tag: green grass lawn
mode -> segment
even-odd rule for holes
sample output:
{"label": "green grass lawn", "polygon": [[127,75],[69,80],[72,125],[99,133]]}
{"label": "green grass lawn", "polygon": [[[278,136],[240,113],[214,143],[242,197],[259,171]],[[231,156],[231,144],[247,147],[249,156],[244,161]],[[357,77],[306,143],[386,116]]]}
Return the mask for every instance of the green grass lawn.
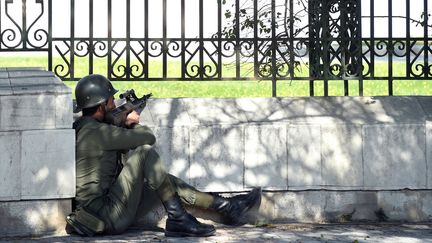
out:
{"label": "green grass lawn", "polygon": [[[177,97],[271,97],[272,93],[272,85],[270,81],[172,81],[117,81],[113,82],[115,87],[121,91],[133,88],[140,95],[151,92],[153,93],[154,97],[164,98]],[[426,81],[393,81],[393,85],[394,95],[432,95],[432,81]],[[0,58],[0,67],[43,67],[47,68],[47,57],[43,56],[8,56]],[[309,81],[277,81],[277,96],[281,97],[288,96],[309,96]],[[388,95],[388,82],[385,80],[364,81],[364,96],[371,96]],[[88,62],[87,58],[76,58],[75,63],[76,76],[80,77],[88,74]],[[329,96],[340,96],[344,94],[344,88],[343,81],[329,81]],[[161,62],[154,61],[149,63],[149,77],[161,77],[162,70],[162,66]],[[167,77],[178,77],[180,74],[180,62],[168,62]],[[375,76],[380,77],[388,76],[387,62],[377,62],[375,68]],[[102,59],[96,59],[94,63],[94,73],[106,74],[106,61]],[[393,72],[394,76],[405,76],[405,70],[406,68],[404,63],[395,63],[393,67]],[[349,94],[352,96],[358,96],[358,81],[354,80],[349,80]],[[315,95],[320,96],[324,94],[323,89],[324,85],[322,81],[314,81]],[[222,69],[223,73],[229,77],[235,75],[235,68],[231,65],[224,65]],[[243,76],[252,76],[251,72],[252,64],[248,65],[247,64],[242,67],[241,72]],[[294,73],[298,77],[307,77],[309,71],[304,67]],[[77,83],[73,81],[65,81],[65,84],[73,89]],[[54,59],[54,65],[61,63],[60,59]]]}

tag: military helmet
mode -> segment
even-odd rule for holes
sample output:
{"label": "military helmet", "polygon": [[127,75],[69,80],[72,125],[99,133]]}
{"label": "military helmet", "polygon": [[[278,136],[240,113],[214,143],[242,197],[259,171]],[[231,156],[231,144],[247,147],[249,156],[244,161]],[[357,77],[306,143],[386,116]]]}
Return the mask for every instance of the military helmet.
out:
{"label": "military helmet", "polygon": [[110,81],[105,77],[101,75],[97,74],[92,74],[87,76],[86,76],[79,80],[75,89],[76,103],[76,107],[74,112],[78,112],[85,108],[89,108],[94,107],[105,102],[112,96],[118,92],[112,85]]}

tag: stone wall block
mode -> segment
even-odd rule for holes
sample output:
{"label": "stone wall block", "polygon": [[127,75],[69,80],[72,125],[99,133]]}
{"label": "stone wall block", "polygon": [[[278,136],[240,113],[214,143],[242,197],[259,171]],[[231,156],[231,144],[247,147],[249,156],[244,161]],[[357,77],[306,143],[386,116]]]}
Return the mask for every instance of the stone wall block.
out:
{"label": "stone wall block", "polygon": [[[140,124],[149,126],[150,127],[157,127],[159,126],[154,124],[156,123],[153,121],[152,114],[153,111],[149,109],[149,104],[147,104],[147,105],[143,111],[141,112],[140,117],[140,121],[139,119]],[[149,103],[152,102],[154,101],[149,101]]]}
{"label": "stone wall block", "polygon": [[21,148],[20,143],[21,137],[19,132],[0,132],[0,150],[1,148],[0,157],[0,201],[9,200],[19,200],[20,196],[20,164],[20,152]]}
{"label": "stone wall block", "polygon": [[432,193],[430,193],[430,190],[424,190],[422,191],[417,191],[417,196],[418,194],[417,200],[415,205],[419,208],[420,212],[419,211],[419,215],[421,215],[420,219],[423,221],[432,221]]}
{"label": "stone wall block", "polygon": [[322,183],[321,172],[321,131],[319,125],[289,125],[287,133],[288,145],[288,184],[289,188],[301,189],[320,188]]}
{"label": "stone wall block", "polygon": [[321,124],[326,124],[328,123],[333,124],[339,122],[343,122],[340,117],[333,115],[337,112],[345,112],[344,105],[337,101],[337,97],[312,97],[306,100],[302,110],[301,111],[300,116],[295,119],[296,123]]}
{"label": "stone wall block", "polygon": [[349,189],[363,186],[362,135],[362,129],[361,125],[321,125],[322,141],[321,140],[322,151],[322,169],[323,185],[327,188],[332,188],[336,189],[345,188]]}
{"label": "stone wall block", "polygon": [[231,124],[236,125],[244,123],[248,121],[247,117],[242,107],[237,103],[236,99],[208,98],[202,98],[198,99],[194,98],[187,98],[182,100],[182,104],[184,104],[186,110],[190,118],[193,125],[222,125]]}
{"label": "stone wall block", "polygon": [[71,94],[67,94],[63,95],[57,95],[55,99],[56,99],[55,115],[56,117],[56,128],[61,128],[59,129],[66,128],[72,128],[73,118],[73,107]]}
{"label": "stone wall block", "polygon": [[424,222],[432,220],[432,194],[426,190],[419,190],[415,191],[405,190],[385,191],[387,190],[373,191],[331,191],[309,190],[306,191],[264,192],[262,198],[256,218],[265,223],[274,220],[282,220],[286,222],[310,222],[319,223],[326,222],[345,223],[349,222],[376,221],[386,219],[390,222],[400,221],[409,222]]}
{"label": "stone wall block", "polygon": [[66,85],[54,84],[47,84],[41,83],[43,84],[32,86],[12,86],[12,91],[14,95],[23,95],[42,94],[70,94],[70,88],[65,86]]}
{"label": "stone wall block", "polygon": [[355,202],[355,192],[345,192],[343,193],[335,191],[329,191],[324,194],[324,201],[325,203],[323,209],[324,213],[324,217],[326,221],[337,221],[344,213],[348,214],[354,211],[356,207]]}
{"label": "stone wall block", "polygon": [[0,202],[0,236],[22,236],[44,234],[51,233],[64,234],[64,230],[66,223],[65,218],[71,211],[71,199],[61,199],[59,200],[20,201],[4,202]]}
{"label": "stone wall block", "polygon": [[427,121],[426,124],[426,151],[427,169],[427,189],[432,189],[432,121]]}
{"label": "stone wall block", "polygon": [[20,71],[17,73],[23,73],[23,75],[13,75],[14,72],[9,72],[9,76],[12,87],[17,86],[27,86],[29,90],[30,89],[31,89],[35,86],[37,86],[49,84],[61,84],[61,80],[57,77],[54,75],[43,75],[44,71],[40,71],[41,76],[33,76],[33,74],[37,74],[37,72],[29,71],[22,72]]}
{"label": "stone wall block", "polygon": [[244,114],[247,118],[248,122],[257,122],[261,123],[266,122],[277,122],[286,119],[286,114],[285,109],[281,108],[280,102],[278,98],[236,98],[236,104],[239,108]]}
{"label": "stone wall block", "polygon": [[274,194],[272,201],[274,205],[274,212],[273,219],[277,220],[281,220],[307,222],[319,222],[323,221],[324,217],[324,196],[323,192],[319,191],[300,191],[298,192],[288,192],[280,194]]}
{"label": "stone wall block", "polygon": [[376,192],[362,191],[328,191],[324,193],[324,199],[325,203],[324,210],[325,220],[328,222],[345,222],[361,220],[368,220],[375,219],[375,212],[378,207],[378,197]]}
{"label": "stone wall block", "polygon": [[37,68],[21,69],[15,68],[17,69],[8,68],[9,77],[14,78],[25,78],[44,77],[56,77],[54,73],[49,71],[46,71],[41,68]]}
{"label": "stone wall block", "polygon": [[181,100],[179,99],[150,99],[147,104],[146,108],[143,112],[143,118],[142,122],[147,125],[152,126],[162,126],[166,127],[183,126],[191,124],[191,120]]}
{"label": "stone wall block", "polygon": [[74,149],[75,139],[75,133],[73,129],[63,130],[40,130],[26,131],[22,132],[21,170],[21,191],[22,199],[39,199],[62,198],[70,198],[75,196],[75,153]]}
{"label": "stone wall block", "polygon": [[153,130],[157,140],[156,142],[155,149],[158,151],[161,158],[165,163],[167,171],[172,174],[182,179],[187,182],[189,182],[189,130],[187,127],[182,127],[180,126],[171,128],[167,127],[157,127],[153,128]]}
{"label": "stone wall block", "polygon": [[398,189],[403,188],[418,189],[422,189],[426,188],[426,150],[425,125],[366,125],[363,127],[364,139],[363,155],[364,161],[364,180],[365,188],[370,189]]}
{"label": "stone wall block", "polygon": [[415,97],[408,96],[404,97],[391,96],[389,97],[374,97],[373,100],[381,104],[382,110],[376,110],[376,116],[382,116],[386,115],[389,122],[401,124],[414,124],[423,123],[426,117],[421,105]]}
{"label": "stone wall block", "polygon": [[286,124],[274,124],[272,125],[252,125],[245,127],[245,186],[260,186],[265,188],[282,190],[287,188],[287,160],[286,137]]}
{"label": "stone wall block", "polygon": [[55,128],[56,119],[55,96],[50,94],[41,94],[37,95],[15,96],[0,96],[0,101],[1,107],[0,112],[0,130],[6,131],[9,130],[21,130],[44,129],[51,129]]}
{"label": "stone wall block", "polygon": [[8,74],[7,70],[1,70],[0,68],[0,79],[8,79],[9,78],[9,74]]}
{"label": "stone wall block", "polygon": [[34,71],[45,70],[45,68],[43,67],[6,67],[2,69],[9,71],[7,72],[14,71]]}
{"label": "stone wall block", "polygon": [[243,163],[244,155],[244,129],[242,126],[228,125],[222,125],[220,126],[198,126],[190,128],[190,146],[191,152],[190,156],[191,164],[189,173],[192,185],[200,189],[204,189],[210,191],[222,191],[243,190],[243,175],[244,167]]}
{"label": "stone wall block", "polygon": [[415,98],[421,107],[424,113],[426,118],[430,121],[430,118],[432,118],[432,97],[430,96],[424,96],[422,97],[415,97]]}
{"label": "stone wall block", "polygon": [[[7,73],[3,72],[0,72],[0,96],[7,95],[11,95],[12,93],[12,89],[10,85],[10,81],[8,77],[7,79]],[[6,73],[6,77],[2,77],[2,74]]]}
{"label": "stone wall block", "polygon": [[[379,208],[382,209],[383,214],[387,217],[389,221],[404,221],[417,222],[431,220],[430,209],[425,211],[423,207],[422,208],[423,203],[428,203],[421,199],[424,194],[416,191],[406,191],[402,193],[394,191],[380,191],[378,194],[378,200]],[[428,200],[432,197],[427,196]]]}

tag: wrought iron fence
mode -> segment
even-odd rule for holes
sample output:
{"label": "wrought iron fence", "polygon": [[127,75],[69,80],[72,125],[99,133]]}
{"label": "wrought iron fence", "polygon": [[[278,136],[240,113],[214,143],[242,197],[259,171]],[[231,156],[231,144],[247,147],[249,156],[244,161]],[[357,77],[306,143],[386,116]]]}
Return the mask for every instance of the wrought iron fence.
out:
{"label": "wrought iron fence", "polygon": [[[279,80],[302,80],[309,83],[310,96],[315,94],[315,82],[323,82],[323,95],[328,95],[328,82],[332,80],[344,81],[344,95],[363,95],[363,80],[381,80],[388,84],[388,95],[393,95],[393,80],[430,80],[432,76],[431,24],[428,22],[432,7],[430,0],[207,0],[163,0],[159,1],[139,0],[0,0],[0,54],[10,52],[35,52],[47,55],[47,68],[64,80],[77,80],[84,74],[76,69],[79,64],[86,63],[85,73],[102,73],[112,80],[268,80],[272,82],[273,96],[277,95],[275,83]],[[350,79],[358,84],[358,93],[349,94]],[[189,31],[192,25],[195,31]],[[118,22],[123,22],[118,29]],[[160,6],[154,7],[156,1]]]}

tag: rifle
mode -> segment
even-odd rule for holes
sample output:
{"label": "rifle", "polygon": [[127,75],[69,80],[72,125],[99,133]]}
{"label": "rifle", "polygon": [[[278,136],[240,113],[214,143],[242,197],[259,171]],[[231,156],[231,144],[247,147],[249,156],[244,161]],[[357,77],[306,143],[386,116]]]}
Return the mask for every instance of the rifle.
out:
{"label": "rifle", "polygon": [[118,96],[125,101],[122,104],[110,111],[106,115],[105,120],[109,123],[117,126],[124,127],[124,123],[126,118],[128,114],[134,110],[140,113],[145,108],[147,101],[152,95],[152,93],[147,94],[140,98],[136,96],[134,89],[130,89]]}

